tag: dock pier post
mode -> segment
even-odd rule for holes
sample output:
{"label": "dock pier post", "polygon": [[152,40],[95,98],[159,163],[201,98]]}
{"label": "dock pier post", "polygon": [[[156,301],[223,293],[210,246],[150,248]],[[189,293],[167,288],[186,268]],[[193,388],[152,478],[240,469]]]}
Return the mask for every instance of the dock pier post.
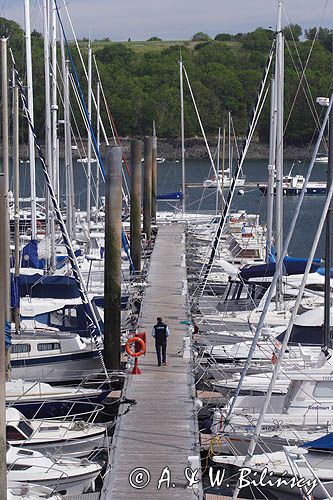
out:
{"label": "dock pier post", "polygon": [[104,317],[104,359],[107,369],[116,370],[120,369],[121,314],[121,250],[122,240],[121,236],[122,228],[122,146],[106,146],[106,155],[105,166],[106,170],[105,203],[105,259],[104,282],[105,314]]}
{"label": "dock pier post", "polygon": [[157,208],[156,204],[157,190],[157,139],[156,135],[154,135],[152,141],[152,213],[151,215],[152,221],[156,222],[156,212]]}
{"label": "dock pier post", "polygon": [[130,216],[130,249],[132,262],[135,272],[141,272],[141,171],[142,141],[138,140],[133,140],[131,143],[131,171],[132,175],[131,180],[131,193]]}
{"label": "dock pier post", "polygon": [[151,239],[151,229],[152,207],[152,144],[153,140],[152,137],[145,137],[144,146],[144,189],[143,212],[143,232],[145,233],[147,242]]}

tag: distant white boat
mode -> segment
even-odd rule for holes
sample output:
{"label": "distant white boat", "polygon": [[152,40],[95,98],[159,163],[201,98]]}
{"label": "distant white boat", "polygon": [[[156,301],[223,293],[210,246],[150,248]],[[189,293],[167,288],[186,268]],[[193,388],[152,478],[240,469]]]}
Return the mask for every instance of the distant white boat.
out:
{"label": "distant white boat", "polygon": [[[215,177],[211,179],[207,179],[203,181],[203,187],[206,188],[216,188],[217,186],[217,181]],[[233,179],[226,175],[223,178],[223,188],[230,188],[232,183]],[[236,181],[236,186],[244,186],[246,178],[238,178]],[[218,177],[219,181],[219,183],[222,187],[222,176],[220,173]]]}
{"label": "distant white boat", "polygon": [[[79,158],[78,157],[77,162],[87,164],[88,162],[88,158]],[[97,161],[97,159],[93,158],[91,159],[91,163],[96,163]]]}
{"label": "distant white boat", "polygon": [[[157,163],[163,163],[167,160],[163,157],[157,157],[156,159]],[[144,158],[141,158],[141,162],[144,162]]]}
{"label": "distant white boat", "polygon": [[318,156],[315,161],[317,163],[326,163],[324,164],[328,163],[328,156]]}

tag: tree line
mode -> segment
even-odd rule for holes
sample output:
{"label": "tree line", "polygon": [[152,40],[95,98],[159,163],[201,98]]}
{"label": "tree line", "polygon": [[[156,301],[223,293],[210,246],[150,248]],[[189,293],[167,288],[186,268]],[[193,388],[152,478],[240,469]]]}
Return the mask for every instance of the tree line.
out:
{"label": "tree line", "polygon": [[[187,42],[168,46],[160,51],[149,51],[135,52],[129,43],[107,43],[101,48],[93,47],[107,101],[119,134],[123,136],[139,136],[152,133],[152,122],[155,121],[158,137],[175,138],[180,136],[179,60],[181,56],[189,77],[205,130],[208,135],[216,135],[218,128],[227,123],[227,113],[231,111],[237,135],[244,135],[275,34],[272,30],[258,28],[252,32],[233,35],[221,33],[213,40],[201,32],[193,35],[194,47]],[[307,145],[315,132],[314,108],[321,112],[315,104],[311,111],[309,100],[328,95],[332,78],[332,32],[325,28],[303,30],[299,25],[290,25],[284,29],[286,41],[285,56],[285,139],[288,144]],[[43,40],[39,32],[33,32],[32,41],[35,108],[35,122],[38,134],[43,141],[45,124],[44,113],[44,79]],[[13,21],[0,18],[0,36],[9,36],[9,42],[22,75],[25,75],[24,37],[21,27]],[[185,88],[185,128],[187,137],[200,136],[200,130],[188,89]],[[268,142],[269,126],[269,103],[266,103],[258,125],[256,138],[263,142]],[[71,49],[83,90],[86,96],[87,86],[75,46],[71,44]],[[72,93],[72,107],[82,133],[86,134]],[[103,119],[107,119],[106,111],[103,106]],[[61,104],[58,112],[61,119]],[[93,124],[97,121],[94,115]]]}

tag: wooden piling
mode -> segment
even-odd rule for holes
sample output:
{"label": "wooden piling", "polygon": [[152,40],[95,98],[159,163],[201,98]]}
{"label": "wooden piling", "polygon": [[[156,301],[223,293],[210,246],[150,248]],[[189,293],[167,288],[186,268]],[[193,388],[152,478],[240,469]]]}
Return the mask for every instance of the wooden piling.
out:
{"label": "wooden piling", "polygon": [[130,245],[131,257],[135,271],[140,273],[141,269],[141,167],[142,145],[142,141],[138,140],[133,140],[131,144],[131,193],[130,216]]}
{"label": "wooden piling", "polygon": [[156,135],[153,136],[152,145],[152,217],[151,215],[152,221],[156,221],[156,210],[157,182],[157,139]]}
{"label": "wooden piling", "polygon": [[147,241],[151,239],[151,227],[152,205],[152,144],[153,140],[152,137],[145,137],[144,146],[144,189],[143,212],[143,232],[145,233]]}
{"label": "wooden piling", "polygon": [[105,256],[104,287],[105,310],[104,319],[104,358],[107,369],[116,370],[120,369],[120,350],[121,328],[121,256],[122,206],[122,146],[107,146],[105,164],[106,171],[105,202]]}
{"label": "wooden piling", "polygon": [[[7,291],[5,286],[1,286],[0,289],[0,482],[1,486],[0,493],[0,500],[6,500],[7,496],[7,478],[6,455],[6,388],[5,384],[6,376],[6,360],[5,337],[6,306],[7,302]],[[5,175],[0,173],[0,274],[3,278],[8,271],[7,250],[8,243],[7,237],[7,196]]]}

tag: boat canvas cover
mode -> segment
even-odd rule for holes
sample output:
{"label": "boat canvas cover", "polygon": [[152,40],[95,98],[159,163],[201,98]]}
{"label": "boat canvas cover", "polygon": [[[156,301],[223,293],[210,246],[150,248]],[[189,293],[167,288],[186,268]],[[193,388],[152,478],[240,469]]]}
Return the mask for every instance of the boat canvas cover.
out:
{"label": "boat canvas cover", "polygon": [[171,200],[169,201],[178,200],[182,200],[183,198],[183,193],[180,191],[171,193],[163,194],[159,194],[156,199],[159,201],[166,201]]}
{"label": "boat canvas cover", "polygon": [[19,290],[20,297],[26,297],[26,296],[38,298],[70,299],[79,298],[80,296],[76,281],[73,277],[55,275],[51,276],[42,276],[38,273],[33,275],[20,275]]}
{"label": "boat canvas cover", "polygon": [[[276,266],[276,262],[268,262],[270,263],[249,266],[245,266],[241,271],[240,276],[245,282],[252,278],[271,277],[275,274]],[[303,258],[295,258],[286,256],[284,259],[284,271],[285,275],[304,274],[305,269],[307,264],[307,259]],[[322,260],[318,259],[314,259],[311,265],[310,272],[316,272],[320,266]]]}
{"label": "boat canvas cover", "polygon": [[329,434],[323,436],[315,440],[308,442],[302,444],[301,446],[308,449],[319,450],[323,450],[332,451],[333,449],[333,433],[329,433]]}

